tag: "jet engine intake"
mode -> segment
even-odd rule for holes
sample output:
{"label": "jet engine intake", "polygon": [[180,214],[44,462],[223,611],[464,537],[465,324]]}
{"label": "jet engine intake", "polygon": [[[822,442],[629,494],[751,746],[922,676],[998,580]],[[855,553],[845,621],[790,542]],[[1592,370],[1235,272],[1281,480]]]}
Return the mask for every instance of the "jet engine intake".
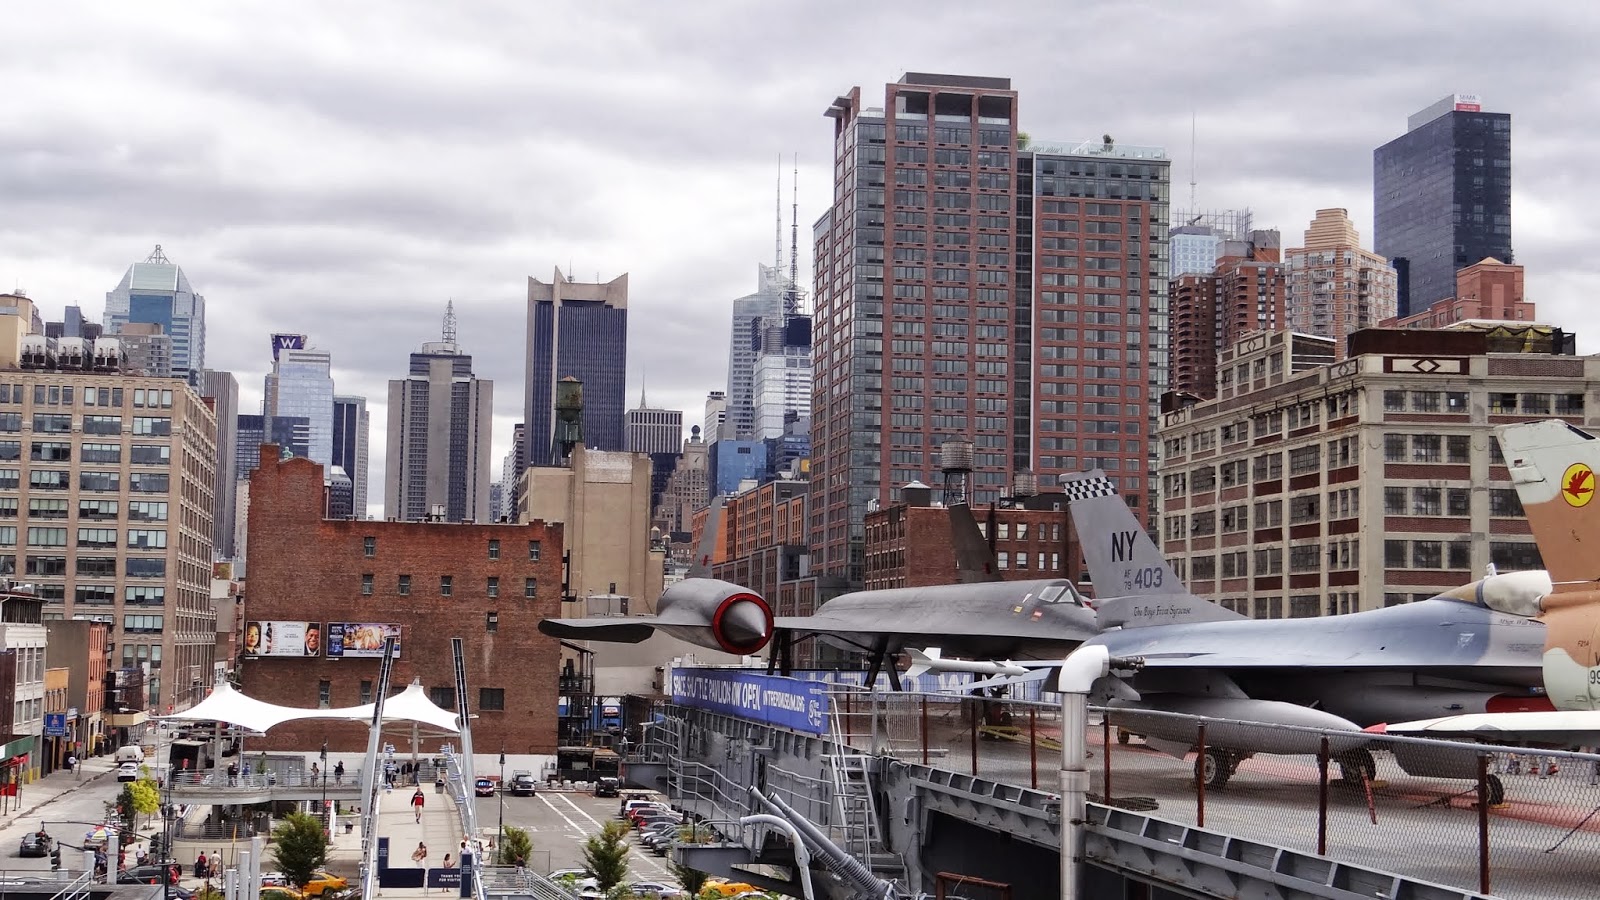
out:
{"label": "jet engine intake", "polygon": [[744,655],[755,653],[767,644],[773,632],[774,617],[767,602],[757,594],[743,591],[727,596],[719,603],[712,616],[711,623],[712,634],[721,649],[731,654]]}

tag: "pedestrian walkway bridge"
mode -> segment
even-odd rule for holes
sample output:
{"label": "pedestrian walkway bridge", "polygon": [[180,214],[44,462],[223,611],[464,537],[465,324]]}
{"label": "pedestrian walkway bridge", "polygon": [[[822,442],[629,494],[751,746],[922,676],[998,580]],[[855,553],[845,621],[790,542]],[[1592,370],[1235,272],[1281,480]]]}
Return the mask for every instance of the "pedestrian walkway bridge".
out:
{"label": "pedestrian walkway bridge", "polygon": [[346,771],[342,778],[321,774],[314,777],[304,772],[254,772],[229,775],[224,769],[195,772],[179,772],[172,777],[170,788],[174,800],[183,804],[218,805],[243,805],[275,801],[306,801],[319,800],[355,801],[361,798],[361,776],[359,770]]}
{"label": "pedestrian walkway bridge", "polygon": [[[1196,780],[1196,754],[1177,760],[1120,735],[1091,713],[1091,800],[1086,821],[1084,883],[1091,897],[1453,898],[1578,896],[1600,879],[1600,758],[1575,754],[1517,754],[1475,745],[1374,737],[1365,754],[1335,758],[1264,755],[1231,760],[1227,775],[1205,787]],[[1057,793],[1061,723],[1053,704],[990,701],[947,694],[914,695],[834,687],[808,716],[732,711],[723,691],[719,703],[666,704],[625,767],[628,782],[665,791],[682,807],[707,821],[714,838],[676,850],[684,864],[802,897],[802,885],[751,867],[794,865],[788,839],[770,826],[738,824],[741,818],[770,810],[774,800],[800,814],[879,878],[904,886],[906,894],[935,894],[953,878],[979,879],[1005,888],[1014,900],[1059,897],[1060,802]],[[1480,809],[1477,792],[1502,786],[1505,800]],[[1421,756],[1430,761],[1434,777],[1407,775]]]}

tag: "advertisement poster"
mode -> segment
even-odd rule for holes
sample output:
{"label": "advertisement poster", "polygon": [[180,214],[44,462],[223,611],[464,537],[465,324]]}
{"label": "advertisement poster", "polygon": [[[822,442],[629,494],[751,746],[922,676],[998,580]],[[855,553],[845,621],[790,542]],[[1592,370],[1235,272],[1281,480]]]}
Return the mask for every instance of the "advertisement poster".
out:
{"label": "advertisement poster", "polygon": [[382,658],[385,638],[391,635],[396,638],[395,658],[399,659],[401,652],[401,626],[397,624],[373,623],[328,623],[327,654],[329,658]]}
{"label": "advertisement poster", "polygon": [[814,734],[827,732],[828,697],[826,684],[778,676],[769,676],[744,670],[687,668],[673,670],[671,676],[671,694],[675,703],[787,727]]}
{"label": "advertisement poster", "polygon": [[318,623],[291,621],[247,621],[245,628],[243,655],[247,657],[313,657],[321,655],[323,639],[322,626]]}

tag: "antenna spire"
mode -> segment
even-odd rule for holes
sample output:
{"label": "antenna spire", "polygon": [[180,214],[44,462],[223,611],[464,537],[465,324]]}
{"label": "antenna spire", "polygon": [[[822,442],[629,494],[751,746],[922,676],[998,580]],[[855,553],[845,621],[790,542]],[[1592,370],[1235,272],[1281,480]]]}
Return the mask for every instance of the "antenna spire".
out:
{"label": "antenna spire", "polygon": [[781,151],[778,155],[778,165],[775,182],[775,242],[774,273],[781,272],[782,268],[782,233],[781,210],[781,176],[782,163]]}
{"label": "antenna spire", "polygon": [[1196,141],[1196,113],[1192,109],[1191,116],[1191,172],[1189,208],[1196,211],[1197,180]]}
{"label": "antenna spire", "polygon": [[647,370],[641,365],[641,397],[639,407],[641,409],[648,409],[646,393]]}
{"label": "antenna spire", "polygon": [[457,320],[453,308],[453,298],[447,301],[447,309],[443,321],[442,338],[443,342],[454,345],[457,338]]}
{"label": "antenna spire", "polygon": [[161,245],[156,244],[153,253],[144,261],[148,263],[169,264],[170,260],[164,255]]}
{"label": "antenna spire", "polygon": [[797,275],[798,251],[798,171],[797,154],[795,154],[792,181],[792,206],[789,284],[787,293],[786,312],[794,314],[799,313],[799,305]]}

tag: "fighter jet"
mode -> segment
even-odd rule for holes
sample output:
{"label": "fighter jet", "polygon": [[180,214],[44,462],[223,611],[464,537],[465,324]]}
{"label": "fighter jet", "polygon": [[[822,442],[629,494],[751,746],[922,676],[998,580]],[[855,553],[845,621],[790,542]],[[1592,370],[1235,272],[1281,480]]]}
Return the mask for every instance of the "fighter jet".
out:
{"label": "fighter jet", "polygon": [[1494,741],[1523,741],[1564,746],[1600,745],[1600,654],[1595,638],[1600,632],[1600,522],[1600,504],[1593,504],[1600,461],[1600,440],[1558,419],[1541,422],[1501,426],[1496,429],[1502,452],[1554,588],[1524,614],[1535,615],[1546,625],[1541,676],[1554,711],[1521,713],[1475,713],[1387,725],[1388,732],[1473,736]]}
{"label": "fighter jet", "polygon": [[[1105,645],[1113,658],[1142,657],[1144,666],[1121,684],[1108,685],[1115,722],[1169,752],[1184,753],[1196,742],[1192,720],[1162,716],[1162,712],[1352,732],[1351,748],[1363,726],[1439,713],[1549,708],[1539,693],[1539,648],[1545,644],[1542,625],[1516,613],[1550,588],[1545,573],[1509,573],[1489,577],[1422,602],[1340,616],[1278,620],[1251,620],[1188,593],[1101,471],[1062,477],[1073,519],[1097,593],[1129,592],[1097,603],[1104,632],[1087,643]],[[1224,784],[1240,760],[1253,752],[1315,753],[1321,740],[1313,735],[1249,727],[1226,734],[1210,732],[1203,774],[1215,787]],[[1465,757],[1442,767],[1426,767],[1421,760],[1399,760],[1409,773],[1442,777],[1468,777],[1471,760]],[[1370,771],[1371,759],[1358,753],[1340,761]]]}
{"label": "fighter jet", "polygon": [[738,655],[754,654],[766,646],[773,632],[774,617],[768,602],[758,594],[740,585],[709,577],[710,550],[716,540],[723,502],[720,497],[711,508],[694,565],[685,579],[667,587],[656,602],[656,615],[543,619],[538,625],[540,632],[559,639],[641,643],[658,630],[699,646]]}

